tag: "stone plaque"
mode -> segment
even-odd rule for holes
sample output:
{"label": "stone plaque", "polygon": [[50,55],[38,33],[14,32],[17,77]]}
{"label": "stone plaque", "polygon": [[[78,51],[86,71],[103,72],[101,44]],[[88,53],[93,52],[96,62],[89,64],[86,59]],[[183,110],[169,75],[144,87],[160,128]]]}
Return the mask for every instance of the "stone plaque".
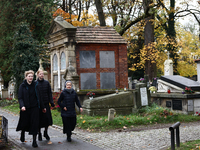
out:
{"label": "stone plaque", "polygon": [[80,51],[80,68],[96,68],[96,62],[95,51]]}
{"label": "stone plaque", "polygon": [[146,87],[143,87],[141,88],[140,89],[141,103],[142,106],[144,106],[148,105],[148,102],[147,91]]}
{"label": "stone plaque", "polygon": [[102,51],[98,52],[100,53],[100,68],[115,68],[115,55],[114,51]]}
{"label": "stone plaque", "polygon": [[182,100],[172,100],[172,109],[175,110],[182,110]]}
{"label": "stone plaque", "polygon": [[188,100],[188,111],[194,111],[194,105],[193,100]]}
{"label": "stone plaque", "polygon": [[166,107],[171,107],[171,101],[166,101]]}
{"label": "stone plaque", "polygon": [[96,89],[96,73],[82,73],[80,74],[81,82],[81,89]]}
{"label": "stone plaque", "polygon": [[101,84],[99,85],[101,85],[101,89],[109,89],[116,88],[115,83],[115,73],[113,72],[109,73],[100,73],[100,80]]}

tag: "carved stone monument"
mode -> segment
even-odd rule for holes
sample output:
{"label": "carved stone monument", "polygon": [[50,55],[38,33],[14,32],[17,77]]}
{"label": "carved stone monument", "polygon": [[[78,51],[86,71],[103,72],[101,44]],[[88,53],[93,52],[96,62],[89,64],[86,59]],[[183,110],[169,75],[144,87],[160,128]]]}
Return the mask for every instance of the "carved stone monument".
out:
{"label": "carved stone monument", "polygon": [[66,80],[70,80],[72,83],[73,87],[75,90],[79,88],[79,77],[75,70],[75,69],[71,64],[71,59],[69,59],[69,65],[67,69],[65,70],[64,79]]}
{"label": "carved stone monument", "polygon": [[169,60],[169,52],[168,53],[168,58],[166,61],[165,59],[164,66],[164,75],[173,75],[173,62],[170,58]]}
{"label": "carved stone monument", "polygon": [[[43,65],[42,67],[42,63],[43,63],[41,59],[39,61],[39,69],[37,70],[43,70],[44,75],[44,79],[47,80],[48,80],[48,72],[44,70]],[[36,75],[37,77],[37,72]]]}

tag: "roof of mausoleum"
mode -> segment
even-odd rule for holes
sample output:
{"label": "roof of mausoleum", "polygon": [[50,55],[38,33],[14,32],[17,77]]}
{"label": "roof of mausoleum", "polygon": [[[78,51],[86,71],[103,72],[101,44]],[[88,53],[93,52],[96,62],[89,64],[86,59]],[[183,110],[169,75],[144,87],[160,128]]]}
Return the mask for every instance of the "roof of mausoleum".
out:
{"label": "roof of mausoleum", "polygon": [[116,43],[127,44],[127,42],[118,34],[116,30],[110,27],[77,27],[76,36],[76,42],[79,43]]}

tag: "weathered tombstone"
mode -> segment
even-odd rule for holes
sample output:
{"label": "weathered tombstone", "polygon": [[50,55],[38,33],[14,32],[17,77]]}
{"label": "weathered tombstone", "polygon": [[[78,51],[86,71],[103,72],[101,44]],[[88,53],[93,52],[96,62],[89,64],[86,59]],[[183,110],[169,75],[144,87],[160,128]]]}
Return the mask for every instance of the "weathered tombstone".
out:
{"label": "weathered tombstone", "polygon": [[188,112],[193,112],[194,110],[194,104],[193,100],[188,100]]}
{"label": "weathered tombstone", "polygon": [[145,83],[137,83],[136,86],[137,95],[136,93],[136,99],[134,99],[134,103],[136,104],[135,106],[136,108],[140,108],[141,106],[145,106],[149,105],[150,101],[150,92],[151,91],[147,90],[147,87]]}
{"label": "weathered tombstone", "polygon": [[132,89],[135,89],[137,83],[137,79],[134,79],[132,85]]}
{"label": "weathered tombstone", "polygon": [[108,121],[110,121],[114,120],[115,109],[114,108],[110,108],[108,112]]}
{"label": "weathered tombstone", "polygon": [[132,89],[132,77],[128,77],[128,81],[129,89]]}

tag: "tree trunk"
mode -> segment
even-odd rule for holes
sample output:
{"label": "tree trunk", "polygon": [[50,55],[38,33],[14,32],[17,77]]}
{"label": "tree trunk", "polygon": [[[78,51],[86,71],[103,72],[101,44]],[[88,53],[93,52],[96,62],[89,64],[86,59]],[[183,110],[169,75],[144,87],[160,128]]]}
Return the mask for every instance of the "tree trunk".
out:
{"label": "tree trunk", "polygon": [[173,61],[174,74],[178,74],[177,68],[178,60],[178,56],[176,52],[177,52],[177,47],[175,46],[176,42],[176,34],[175,27],[174,12],[175,4],[175,0],[170,0],[170,10],[168,22],[167,35],[169,37],[170,41],[168,42],[167,49],[170,53],[170,57],[174,60]]}
{"label": "tree trunk", "polygon": [[103,12],[101,0],[95,0],[95,3],[98,14],[99,22],[100,22],[100,26],[106,26],[105,17]]}
{"label": "tree trunk", "polygon": [[[150,45],[153,41],[154,43],[154,24],[152,20],[154,19],[154,15],[151,15],[151,16],[145,19],[145,24],[146,22],[144,33],[144,43],[147,48],[146,51],[147,49],[147,56],[148,54],[147,58],[150,54],[149,49],[148,50],[148,45]],[[155,77],[156,77],[157,74],[156,69],[156,63],[152,63],[152,60],[147,59],[145,63],[145,74],[148,75],[149,75],[149,79],[151,80]],[[144,4],[144,6],[145,12],[146,10],[151,3],[153,3],[153,0],[144,0],[143,2]]]}

